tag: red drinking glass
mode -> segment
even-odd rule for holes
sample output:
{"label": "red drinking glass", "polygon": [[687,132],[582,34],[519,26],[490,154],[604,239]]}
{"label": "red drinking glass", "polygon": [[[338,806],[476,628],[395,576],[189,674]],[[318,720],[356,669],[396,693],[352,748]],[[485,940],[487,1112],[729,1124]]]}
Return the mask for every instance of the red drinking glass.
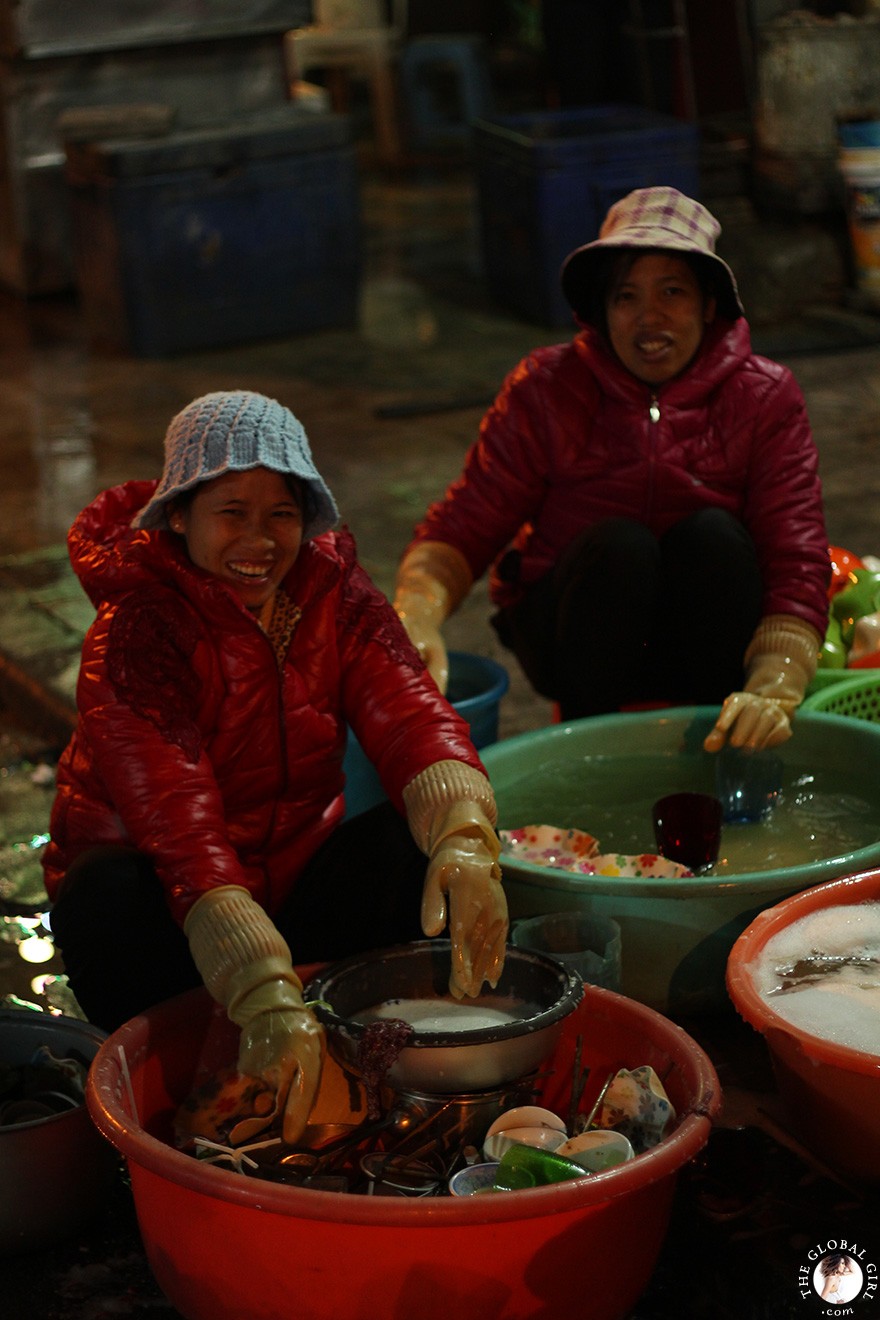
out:
{"label": "red drinking glass", "polygon": [[653,806],[653,825],[658,850],[663,857],[678,862],[696,872],[708,869],[717,861],[720,846],[722,822],[722,808],[720,800],[712,795],[695,792],[678,792],[660,798]]}

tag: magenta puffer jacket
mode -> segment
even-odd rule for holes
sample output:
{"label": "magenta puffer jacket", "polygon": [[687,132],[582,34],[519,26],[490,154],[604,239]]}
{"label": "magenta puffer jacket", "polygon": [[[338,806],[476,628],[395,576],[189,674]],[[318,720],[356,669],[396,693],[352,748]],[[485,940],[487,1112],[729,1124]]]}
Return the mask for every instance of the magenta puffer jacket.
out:
{"label": "magenta puffer jacket", "polygon": [[77,519],[68,538],[73,565],[98,612],[83,647],[77,693],[79,724],[61,760],[44,866],[47,890],[52,898],[70,862],[87,847],[106,844],[128,844],[151,856],[178,921],[210,886],[244,884],[271,916],[278,911],[304,865],[344,815],[342,767],[348,723],[375,765],[390,799],[402,810],[401,792],[413,777],[437,760],[456,759],[482,771],[466,722],[440,694],[386,599],[358,566],[351,534],[329,532],[305,543],[283,586],[302,612],[281,668],[269,640],[228,587],[192,564],[172,533],[130,530],[131,518],[151,496],[155,482],[134,482],[104,492]]}
{"label": "magenta puffer jacket", "polygon": [[[490,593],[498,606],[515,602],[522,588],[548,572],[578,533],[599,520],[621,516],[638,520],[657,534],[703,506],[717,506],[740,519],[756,544],[765,587],[763,614],[795,614],[825,636],[830,566],[816,451],[800,389],[789,370],[752,353],[747,322],[738,322],[719,321],[709,328],[697,357],[684,374],[653,391],[625,370],[595,330],[585,329],[570,342],[533,350],[508,376],[467,457],[463,472],[416,530],[414,542],[429,539],[451,543],[464,554],[476,580],[494,563]],[[519,551],[517,577],[506,571],[509,548]]]}

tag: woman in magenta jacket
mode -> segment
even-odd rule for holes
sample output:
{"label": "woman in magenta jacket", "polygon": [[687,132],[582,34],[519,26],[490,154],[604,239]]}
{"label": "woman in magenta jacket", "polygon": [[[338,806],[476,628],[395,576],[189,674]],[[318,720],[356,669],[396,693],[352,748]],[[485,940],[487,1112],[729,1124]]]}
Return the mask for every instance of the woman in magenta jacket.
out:
{"label": "woman in magenta jacket", "polygon": [[[54,930],[74,992],[90,1020],[108,1030],[162,999],[203,982],[242,1031],[238,1068],[273,1083],[285,1112],[284,1136],[294,1141],[305,1124],[318,1083],[322,1054],[321,1029],[303,1002],[293,964],[329,959],[442,931],[449,917],[454,995],[477,995],[484,980],[496,983],[503,964],[507,917],[499,870],[494,798],[465,723],[440,694],[391,607],[358,565],[350,534],[331,531],[338,515],[331,494],[313,464],[303,427],[286,407],[259,394],[233,390],[198,398],[173,419],[166,434],[164,471],[160,482],[133,482],[104,492],[79,516],[68,537],[72,562],[97,612],[84,644],[77,693],[79,724],[61,760],[44,864]],[[345,822],[343,758],[349,724],[380,774],[390,802]]]}
{"label": "woman in magenta jacket", "polygon": [[755,748],[783,742],[812,674],[826,627],[830,567],[816,451],[800,390],[788,369],[754,354],[732,271],[714,252],[720,225],[702,205],[671,188],[637,189],[610,209],[598,239],[572,252],[563,267],[562,282],[582,329],[572,342],[536,349],[509,374],[456,481],[427,512],[401,562],[394,605],[442,688],[448,671],[440,626],[478,578],[490,568],[495,627],[538,692],[558,702],[564,719],[602,713],[644,701],[721,704],[719,718],[705,745],[712,752],[729,742]]}

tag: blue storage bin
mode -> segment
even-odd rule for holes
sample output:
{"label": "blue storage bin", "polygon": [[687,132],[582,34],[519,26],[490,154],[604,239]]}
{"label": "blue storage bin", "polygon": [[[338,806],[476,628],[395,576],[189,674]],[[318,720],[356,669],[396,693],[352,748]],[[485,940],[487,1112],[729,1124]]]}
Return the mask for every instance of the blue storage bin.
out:
{"label": "blue storage bin", "polygon": [[868,148],[875,149],[880,148],[880,119],[875,118],[862,120],[839,121],[837,127],[838,139],[841,146],[845,148]]}
{"label": "blue storage bin", "polygon": [[360,207],[357,165],[349,121],[345,116],[304,114],[289,105],[223,126],[145,138],[67,145],[67,164],[77,281],[86,327],[94,347],[157,356],[356,323],[361,263]]}
{"label": "blue storage bin", "polygon": [[558,285],[561,266],[570,250],[595,238],[610,205],[637,187],[669,185],[693,197],[699,197],[699,131],[697,126],[645,108],[614,104],[563,111],[537,111],[477,121],[473,130],[484,272],[490,294],[498,302],[528,320],[551,325],[571,324],[573,314]]}

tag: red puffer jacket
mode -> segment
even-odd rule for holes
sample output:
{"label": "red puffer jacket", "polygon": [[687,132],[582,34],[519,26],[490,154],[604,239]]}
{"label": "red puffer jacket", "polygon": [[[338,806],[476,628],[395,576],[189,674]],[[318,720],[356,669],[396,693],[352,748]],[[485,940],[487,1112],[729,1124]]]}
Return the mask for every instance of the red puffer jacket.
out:
{"label": "red puffer jacket", "polygon": [[67,867],[81,851],[98,844],[129,844],[152,857],[177,920],[211,886],[243,883],[272,916],[277,911],[303,866],[344,815],[342,764],[348,723],[375,764],[390,799],[402,810],[401,792],[413,777],[437,760],[456,759],[482,770],[465,722],[440,695],[389,604],[358,565],[349,533],[326,533],[305,544],[283,586],[302,611],[281,670],[268,638],[226,585],[193,565],[170,533],[130,530],[131,518],[151,495],[155,482],[136,482],[105,491],[76,521],[68,538],[72,562],[98,613],[84,643],[77,693],[80,720],[62,759],[44,863],[47,890],[52,898]]}
{"label": "red puffer jacket", "polygon": [[[513,370],[485,419],[461,474],[416,530],[415,539],[450,542],[464,554],[476,579],[495,561],[491,587],[496,604],[511,604],[523,586],[543,576],[582,529],[599,520],[621,516],[639,520],[657,534],[703,506],[718,506],[740,519],[755,541],[765,585],[763,614],[796,614],[825,635],[830,565],[816,452],[801,391],[787,368],[752,354],[748,326],[743,320],[719,321],[709,328],[697,358],[684,374],[653,391],[625,370],[594,330],[585,329],[569,343],[536,349]],[[519,555],[503,554],[511,546]]]}

